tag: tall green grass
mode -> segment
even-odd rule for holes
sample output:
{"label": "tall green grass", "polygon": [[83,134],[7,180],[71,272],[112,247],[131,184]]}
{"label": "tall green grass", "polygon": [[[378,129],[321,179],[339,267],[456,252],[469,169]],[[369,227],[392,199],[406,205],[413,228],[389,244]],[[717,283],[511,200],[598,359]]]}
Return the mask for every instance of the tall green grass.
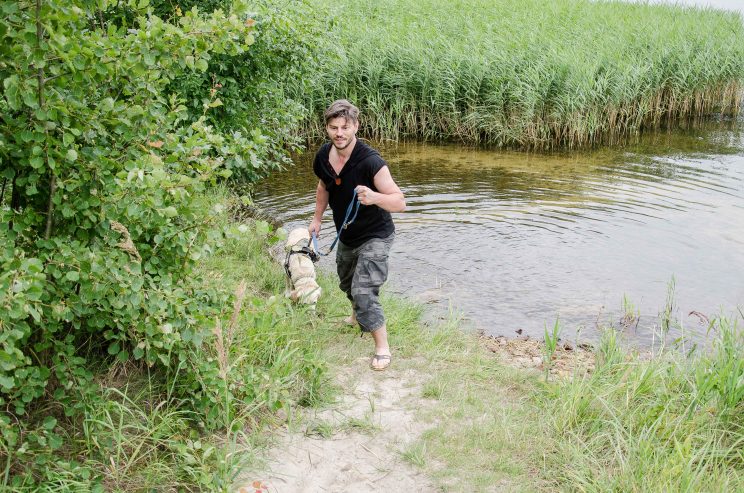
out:
{"label": "tall green grass", "polygon": [[310,136],[322,135],[321,111],[335,98],[348,98],[363,110],[363,135],[377,139],[457,140],[508,146],[547,148],[559,145],[575,146],[616,142],[641,129],[677,119],[698,118],[713,112],[736,113],[740,108],[744,78],[744,26],[740,15],[712,10],[676,6],[578,0],[537,1],[433,0],[385,0],[362,2],[316,0],[312,2],[329,12],[328,34],[320,48],[321,69],[297,91],[311,113],[303,129]]}
{"label": "tall green grass", "polygon": [[542,402],[551,431],[552,445],[546,461],[545,476],[561,489],[576,491],[740,491],[744,488],[744,333],[736,320],[718,319],[712,325],[715,335],[712,347],[686,355],[670,348],[650,359],[640,358],[619,346],[617,332],[609,331],[599,345],[596,372],[546,389]]}

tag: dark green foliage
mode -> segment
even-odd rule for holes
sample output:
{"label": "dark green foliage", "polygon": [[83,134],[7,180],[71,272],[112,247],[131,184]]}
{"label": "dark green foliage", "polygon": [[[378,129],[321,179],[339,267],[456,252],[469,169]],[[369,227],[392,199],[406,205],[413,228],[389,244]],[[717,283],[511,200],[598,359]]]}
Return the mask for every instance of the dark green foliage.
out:
{"label": "dark green foliage", "polygon": [[58,425],[83,415],[96,398],[93,367],[130,361],[177,379],[183,402],[199,413],[208,429],[225,425],[214,408],[224,405],[225,377],[218,372],[213,358],[206,357],[203,341],[214,338],[213,330],[228,296],[192,278],[194,262],[213,251],[223,239],[219,229],[210,227],[217,212],[204,208],[199,197],[208,186],[231,175],[246,152],[257,151],[250,176],[266,165],[267,138],[258,127],[241,136],[214,125],[210,112],[218,106],[215,95],[208,95],[206,105],[196,112],[188,98],[175,89],[184,81],[210,77],[210,64],[243,56],[255,40],[256,26],[242,2],[234,2],[232,10],[205,15],[193,9],[166,21],[148,11],[146,0],[124,2],[14,1],[0,2],[0,83],[0,348],[0,484],[29,487],[42,477],[52,454],[64,447]]}
{"label": "dark green foliage", "polygon": [[[234,179],[241,183],[252,182],[289,163],[286,150],[298,150],[300,142],[296,135],[296,127],[305,114],[303,107],[289,96],[285,88],[289,80],[300,84],[316,66],[316,45],[321,34],[319,16],[306,0],[284,1],[280,7],[275,2],[261,0],[251,3],[250,24],[255,26],[254,41],[250,50],[237,54],[226,53],[212,57],[205,72],[189,72],[174,78],[168,89],[182,98],[192,119],[205,114],[208,122],[221,131],[225,138],[225,144],[240,150],[226,159],[225,166],[232,171]],[[169,0],[161,0],[153,4],[154,10],[165,18],[175,18],[195,5],[208,11],[221,8],[226,10],[232,4],[231,0],[190,1],[180,2],[177,6]]]}

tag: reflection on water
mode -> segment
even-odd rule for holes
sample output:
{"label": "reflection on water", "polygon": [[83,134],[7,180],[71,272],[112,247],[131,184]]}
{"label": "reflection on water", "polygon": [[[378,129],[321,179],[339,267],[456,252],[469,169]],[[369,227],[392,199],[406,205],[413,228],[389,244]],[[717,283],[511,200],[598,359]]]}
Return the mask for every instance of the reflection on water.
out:
{"label": "reflection on water", "polygon": [[[486,333],[512,335],[516,329],[541,337],[544,326],[559,317],[568,334],[583,326],[582,335],[591,337],[598,321],[619,320],[623,296],[641,311],[640,340],[645,340],[665,303],[669,282],[675,278],[677,315],[690,331],[703,331],[698,318],[687,316],[692,310],[711,316],[744,306],[744,140],[741,124],[709,124],[707,129],[655,134],[627,147],[581,152],[541,154],[467,148],[459,145],[403,144],[379,147],[407,198],[408,211],[395,215],[397,238],[392,252],[390,290],[404,292],[446,309],[450,305]],[[296,160],[296,166],[267,180],[256,193],[256,203],[289,228],[307,224],[313,214],[315,179],[312,173],[312,152]],[[336,233],[327,214],[322,239],[329,243]]]}

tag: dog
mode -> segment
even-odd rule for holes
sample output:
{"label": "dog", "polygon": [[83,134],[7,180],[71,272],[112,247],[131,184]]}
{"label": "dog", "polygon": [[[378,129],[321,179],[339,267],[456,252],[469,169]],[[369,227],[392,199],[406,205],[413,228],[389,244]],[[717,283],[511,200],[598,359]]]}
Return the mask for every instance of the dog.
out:
{"label": "dog", "polygon": [[310,237],[308,230],[304,228],[296,228],[289,233],[285,246],[286,255],[285,268],[287,275],[287,287],[284,295],[296,302],[314,306],[320,297],[323,289],[316,282],[315,268],[309,252],[303,250],[307,250]]}

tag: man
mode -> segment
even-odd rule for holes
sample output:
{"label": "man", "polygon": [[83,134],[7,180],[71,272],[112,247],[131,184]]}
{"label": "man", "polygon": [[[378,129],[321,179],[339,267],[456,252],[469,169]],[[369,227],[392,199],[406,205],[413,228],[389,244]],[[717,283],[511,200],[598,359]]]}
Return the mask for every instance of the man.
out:
{"label": "man", "polygon": [[346,320],[352,324],[358,324],[363,332],[370,332],[376,347],[370,366],[375,370],[383,370],[391,364],[391,357],[384,314],[379,299],[379,289],[387,279],[389,251],[394,238],[394,226],[390,212],[402,212],[406,207],[404,195],[394,181],[386,164],[377,151],[356,138],[359,110],[347,100],[338,100],[331,104],[324,114],[329,142],[321,146],[315,157],[314,171],[319,180],[316,192],[316,205],[313,219],[308,229],[319,236],[323,213],[330,203],[337,232],[341,228],[347,208],[354,198],[354,190],[361,204],[355,220],[345,229],[341,230],[336,258],[339,285],[352,303],[352,315]]}

